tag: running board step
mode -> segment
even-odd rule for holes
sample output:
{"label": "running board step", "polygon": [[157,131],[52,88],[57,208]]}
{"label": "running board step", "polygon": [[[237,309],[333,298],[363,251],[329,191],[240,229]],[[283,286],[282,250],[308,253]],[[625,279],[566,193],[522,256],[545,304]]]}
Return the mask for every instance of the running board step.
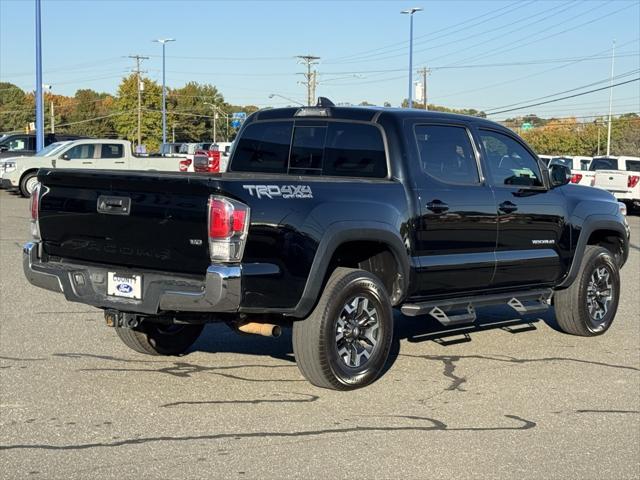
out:
{"label": "running board step", "polygon": [[447,326],[452,325],[473,323],[477,318],[475,309],[480,306],[498,305],[505,304],[514,309],[518,314],[522,315],[547,310],[553,293],[552,289],[533,290],[500,294],[472,296],[460,298],[436,300],[411,304],[406,304],[401,307],[402,314],[409,316],[430,315],[442,324]]}

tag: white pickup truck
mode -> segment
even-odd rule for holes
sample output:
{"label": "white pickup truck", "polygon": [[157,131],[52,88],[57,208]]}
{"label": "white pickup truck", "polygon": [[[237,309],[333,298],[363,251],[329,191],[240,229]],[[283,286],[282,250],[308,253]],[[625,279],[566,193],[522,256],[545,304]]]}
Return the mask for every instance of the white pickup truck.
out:
{"label": "white pickup truck", "polygon": [[622,156],[615,158],[611,157],[595,158],[591,169],[594,173],[592,184],[595,187],[607,190],[615,196],[617,200],[625,203],[630,210],[633,208],[640,208],[640,157]]}
{"label": "white pickup truck", "polygon": [[591,179],[588,171],[593,157],[581,156],[555,156],[549,161],[548,166],[555,165],[555,164],[562,165],[570,169],[572,174],[571,182],[575,184],[590,185]]}
{"label": "white pickup truck", "polygon": [[29,197],[37,183],[36,175],[39,168],[108,169],[108,170],[169,171],[178,172],[181,158],[161,156],[138,156],[133,153],[131,143],[124,140],[98,139],[85,139],[72,141],[58,142],[50,145],[34,156],[28,157],[12,157],[4,159],[0,162],[0,168],[1,186],[8,189],[17,188],[23,196]]}

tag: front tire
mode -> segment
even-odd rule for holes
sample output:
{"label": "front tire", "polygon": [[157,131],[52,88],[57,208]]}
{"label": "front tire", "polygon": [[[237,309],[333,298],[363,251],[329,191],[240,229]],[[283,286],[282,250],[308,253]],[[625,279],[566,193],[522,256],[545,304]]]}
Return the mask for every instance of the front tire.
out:
{"label": "front tire", "polygon": [[350,390],[366,386],[376,380],[383,370],[390,351],[393,334],[393,312],[387,292],[379,279],[370,273],[362,270],[338,268],[332,274],[315,309],[307,319],[293,323],[293,348],[298,367],[305,378],[318,387],[339,390]]}
{"label": "front tire", "polygon": [[29,172],[24,175],[23,176],[20,181],[19,188],[20,193],[23,197],[28,198],[32,195],[34,189],[38,182],[37,179],[37,171],[32,171],[34,172]]}
{"label": "front tire", "polygon": [[173,356],[182,354],[189,349],[198,338],[205,325],[169,325],[154,323],[146,321],[141,323],[137,328],[115,327],[116,333],[123,343],[133,350],[139,353],[151,355],[160,355]]}
{"label": "front tire", "polygon": [[556,318],[561,330],[570,334],[582,336],[594,336],[604,334],[612,324],[618,307],[620,290],[620,278],[618,266],[611,252],[600,246],[587,246],[577,277],[569,288],[556,292],[555,297],[555,306]]}

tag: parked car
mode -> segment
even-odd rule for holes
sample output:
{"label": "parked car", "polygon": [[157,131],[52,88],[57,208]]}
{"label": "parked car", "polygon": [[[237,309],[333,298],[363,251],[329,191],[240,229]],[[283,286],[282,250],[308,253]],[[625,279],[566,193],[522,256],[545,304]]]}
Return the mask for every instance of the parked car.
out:
{"label": "parked car", "polygon": [[179,159],[173,157],[153,156],[138,156],[133,154],[130,141],[121,140],[101,139],[86,139],[66,142],[61,146],[51,150],[44,149],[40,155],[29,157],[16,157],[4,159],[1,164],[2,179],[1,184],[3,188],[17,188],[24,197],[30,196],[37,182],[37,170],[45,167],[63,169],[95,169],[130,170],[179,171]]}
{"label": "parked car", "polygon": [[211,144],[208,150],[198,150],[195,152],[193,161],[194,171],[200,173],[214,173],[225,172],[227,168],[232,142],[218,142],[220,143]]}
{"label": "parked car", "polygon": [[617,158],[603,158],[594,159],[595,167],[593,181],[593,186],[604,189],[610,192],[620,201],[625,203],[629,210],[640,208],[640,157],[621,156]]}
{"label": "parked car", "polygon": [[[35,134],[6,134],[0,138],[0,159],[9,157],[22,156],[33,156],[36,152],[36,138]],[[45,134],[44,143],[44,147],[56,142],[86,138],[81,136],[62,134]]]}
{"label": "parked car", "polygon": [[570,169],[572,173],[571,183],[586,185],[590,185],[590,177],[583,172],[590,170],[589,168],[593,157],[579,156],[561,156],[559,157],[554,157],[550,160],[549,165],[563,165]]}
{"label": "parked car", "polygon": [[485,119],[429,111],[374,108],[335,107],[325,103],[320,107],[270,109],[251,114],[242,127],[226,174],[189,174],[41,169],[31,206],[33,240],[24,246],[24,272],[33,285],[64,294],[67,300],[104,309],[106,322],[125,344],[140,354],[179,355],[195,342],[207,322],[224,322],[240,332],[277,336],[282,326],[292,326],[293,349],[300,371],[313,385],[346,391],[372,383],[383,371],[392,345],[394,306],[408,316],[430,316],[444,325],[473,324],[478,305],[506,304],[519,314],[544,311],[553,303],[558,327],[567,333],[590,337],[606,333],[615,318],[620,292],[620,270],[629,253],[629,228],[615,198],[605,190],[569,184],[570,170],[560,165],[542,168],[533,150],[511,130]]}
{"label": "parked car", "polygon": [[208,150],[212,143],[210,142],[206,142],[202,143],[183,143],[179,149],[179,153],[184,156],[184,160],[180,162],[180,171],[187,172],[194,172],[194,157],[196,152],[200,150]]}

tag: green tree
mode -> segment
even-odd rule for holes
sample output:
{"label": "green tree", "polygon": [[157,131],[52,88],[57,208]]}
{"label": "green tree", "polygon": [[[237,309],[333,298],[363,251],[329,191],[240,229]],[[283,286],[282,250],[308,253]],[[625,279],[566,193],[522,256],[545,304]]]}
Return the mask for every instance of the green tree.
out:
{"label": "green tree", "polygon": [[[137,143],[138,120],[137,113],[138,104],[137,95],[138,82],[137,75],[133,74],[123,79],[119,86],[117,98],[114,104],[115,109],[113,118],[113,124],[119,137]],[[146,145],[147,151],[155,151],[159,149],[162,138],[162,123],[161,108],[162,89],[158,84],[147,78],[143,78],[141,136],[142,144]]]}
{"label": "green tree", "polygon": [[222,95],[215,86],[207,84],[200,84],[196,82],[189,82],[183,88],[173,89],[168,93],[168,112],[167,121],[170,132],[175,127],[176,139],[193,142],[211,140],[213,136],[213,117],[214,111],[218,111],[218,118],[216,122],[216,137],[219,141],[227,136],[225,116],[228,112]]}
{"label": "green tree", "polygon": [[22,89],[13,84],[6,82],[0,82],[0,132],[20,131],[24,131],[28,124],[35,121],[35,108],[34,95],[25,93]]}

